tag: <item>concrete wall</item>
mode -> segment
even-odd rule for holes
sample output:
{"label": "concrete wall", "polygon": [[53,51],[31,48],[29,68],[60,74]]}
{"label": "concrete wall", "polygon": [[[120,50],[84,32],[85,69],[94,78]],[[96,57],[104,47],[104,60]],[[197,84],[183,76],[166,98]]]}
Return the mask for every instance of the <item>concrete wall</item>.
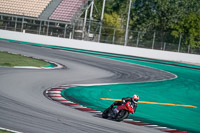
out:
{"label": "concrete wall", "polygon": [[0,38],[15,40],[20,41],[36,43],[49,45],[53,45],[66,47],[82,49],[87,50],[99,51],[103,52],[114,53],[119,54],[136,56],[149,58],[165,60],[180,62],[182,62],[196,64],[200,65],[200,55],[189,54],[183,53],[172,52],[157,50],[148,49],[125,46],[122,46],[110,44],[92,42],[76,40],[59,38],[58,37],[54,37],[39,35],[25,33],[9,31],[4,30],[0,30]]}

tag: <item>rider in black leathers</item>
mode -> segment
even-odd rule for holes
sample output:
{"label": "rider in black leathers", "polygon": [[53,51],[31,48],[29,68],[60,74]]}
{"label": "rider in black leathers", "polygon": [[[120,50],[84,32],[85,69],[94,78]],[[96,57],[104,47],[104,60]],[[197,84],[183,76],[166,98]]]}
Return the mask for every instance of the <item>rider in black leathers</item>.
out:
{"label": "rider in black leathers", "polygon": [[132,103],[134,104],[132,104],[134,109],[134,114],[135,112],[137,107],[137,103],[139,99],[139,96],[137,95],[135,95],[131,98],[132,97],[122,98],[122,101],[116,101],[108,108],[112,109],[114,105],[115,106],[118,106],[128,102],[128,101]]}

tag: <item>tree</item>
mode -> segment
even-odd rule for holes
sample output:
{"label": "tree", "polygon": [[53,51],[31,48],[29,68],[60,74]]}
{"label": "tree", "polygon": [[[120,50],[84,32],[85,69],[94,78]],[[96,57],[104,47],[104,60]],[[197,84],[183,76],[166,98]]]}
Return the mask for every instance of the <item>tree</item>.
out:
{"label": "tree", "polygon": [[[111,15],[113,13],[115,13],[119,15],[121,26],[127,24],[123,22],[126,22],[127,17],[128,5],[128,0],[106,0],[105,11],[104,13],[106,14],[110,14]],[[100,14],[102,9],[102,5],[103,1],[102,0],[98,1],[100,0],[96,0],[95,3],[97,9],[99,13]],[[100,19],[100,15],[97,15],[97,14],[94,16],[99,16],[95,18]]]}
{"label": "tree", "polygon": [[[127,16],[123,18],[123,17],[125,13],[124,11],[126,7],[126,2],[123,1],[125,0],[106,0],[106,4],[105,7],[103,23],[102,32],[103,36],[100,38],[104,37],[105,40],[112,40],[113,38],[113,34],[116,34],[114,35],[120,37],[115,40],[120,39],[121,36],[124,40],[124,31],[119,29],[122,27],[123,27],[123,23],[124,21]],[[95,3],[97,8],[100,13],[102,9],[102,5],[103,1],[98,1],[96,0]],[[117,29],[119,30],[116,30]]]}
{"label": "tree", "polygon": [[119,15],[115,12],[111,13],[113,14],[109,14],[105,13],[104,15],[103,24],[109,27],[116,28],[120,28]]}
{"label": "tree", "polygon": [[199,0],[136,0],[134,4],[133,13],[133,22],[132,29],[135,29],[145,31],[152,30],[161,32],[160,37],[161,35],[161,40],[164,44],[164,33],[172,30],[172,25],[176,24],[184,18],[186,14],[190,13],[192,11],[198,11],[200,6],[199,5]]}
{"label": "tree", "polygon": [[111,13],[113,14],[109,14],[105,13],[104,15],[103,24],[103,28],[102,33],[107,35],[105,36],[104,37],[108,40],[112,40],[114,32],[115,32],[116,35],[124,37],[123,36],[124,32],[119,30],[115,31],[116,29],[120,29],[121,25],[120,21],[119,20],[119,15],[115,12]]}
{"label": "tree", "polygon": [[123,28],[126,24],[126,22],[128,11],[129,0],[109,0],[108,2],[107,0],[106,8],[105,12],[111,14],[109,13],[116,12],[119,16],[121,25]]}
{"label": "tree", "polygon": [[172,25],[172,27],[174,30],[172,31],[172,35],[176,37],[179,37],[180,33],[182,35],[184,39],[184,43],[187,45],[189,45],[193,48],[197,47],[200,48],[200,13],[190,13],[186,15],[181,21],[176,24]]}

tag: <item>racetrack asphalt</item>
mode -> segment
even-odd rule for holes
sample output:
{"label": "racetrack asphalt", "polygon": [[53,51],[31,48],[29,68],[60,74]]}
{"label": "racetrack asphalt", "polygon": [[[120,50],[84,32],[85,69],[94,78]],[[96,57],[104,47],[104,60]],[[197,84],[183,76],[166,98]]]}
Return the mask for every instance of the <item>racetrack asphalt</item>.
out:
{"label": "racetrack asphalt", "polygon": [[47,99],[43,94],[44,91],[49,88],[65,84],[83,84],[106,83],[140,82],[162,80],[174,78],[174,75],[160,70],[122,62],[100,58],[92,56],[56,49],[40,47],[6,41],[0,41],[0,51],[6,51],[48,60],[62,64],[67,67],[63,69],[47,70],[17,69],[4,67],[0,67],[0,127],[27,133],[59,133],[63,132],[74,133],[100,133],[104,132],[111,133],[153,133],[157,133],[162,131],[146,127],[126,124],[125,123],[102,119],[94,116],[90,113],[82,112],[69,107],[64,106],[60,104]]}

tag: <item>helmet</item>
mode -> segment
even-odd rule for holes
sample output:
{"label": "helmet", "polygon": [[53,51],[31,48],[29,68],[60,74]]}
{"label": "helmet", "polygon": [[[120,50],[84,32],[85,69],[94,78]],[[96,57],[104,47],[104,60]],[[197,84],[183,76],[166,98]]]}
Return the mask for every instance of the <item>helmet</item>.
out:
{"label": "helmet", "polygon": [[132,100],[136,102],[138,102],[139,98],[139,96],[137,95],[133,95]]}

